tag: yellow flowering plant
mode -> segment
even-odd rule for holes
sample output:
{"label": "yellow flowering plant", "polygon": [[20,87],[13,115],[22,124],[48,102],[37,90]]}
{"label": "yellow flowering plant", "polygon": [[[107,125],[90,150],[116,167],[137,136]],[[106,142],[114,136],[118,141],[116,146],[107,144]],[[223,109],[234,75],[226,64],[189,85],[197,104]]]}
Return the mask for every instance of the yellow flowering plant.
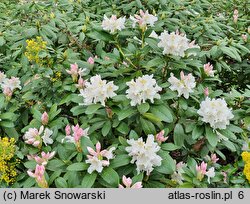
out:
{"label": "yellow flowering plant", "polygon": [[246,151],[242,153],[242,158],[245,164],[244,168],[243,173],[246,177],[250,184],[250,152],[246,152]]}
{"label": "yellow flowering plant", "polygon": [[42,37],[38,36],[34,39],[26,40],[27,45],[26,48],[25,56],[27,57],[30,62],[34,62],[40,65],[42,65],[46,62],[45,61],[41,55],[38,54],[41,54],[43,50],[44,51],[46,52],[47,50],[47,46],[46,48],[47,42],[45,41],[43,41]]}
{"label": "yellow flowering plant", "polygon": [[18,159],[15,158],[15,150],[16,152],[15,140],[14,138],[2,137],[4,138],[0,138],[0,183],[1,185],[4,183],[8,185],[12,184],[14,182],[17,175],[16,165],[19,163]]}

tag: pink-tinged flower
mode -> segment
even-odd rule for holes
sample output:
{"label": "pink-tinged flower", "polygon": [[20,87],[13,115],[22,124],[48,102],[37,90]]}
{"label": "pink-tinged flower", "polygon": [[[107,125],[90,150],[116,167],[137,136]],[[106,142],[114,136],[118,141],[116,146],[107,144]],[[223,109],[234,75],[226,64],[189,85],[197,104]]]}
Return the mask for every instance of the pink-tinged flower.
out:
{"label": "pink-tinged flower", "polygon": [[27,155],[28,160],[33,160],[33,159],[35,160],[37,164],[45,166],[47,165],[48,161],[49,160],[53,158],[55,154],[55,151],[51,152],[52,153],[48,152],[48,153],[43,152],[41,153],[41,157],[40,157],[37,155]]}
{"label": "pink-tinged flower", "polygon": [[214,74],[213,65],[212,65],[209,63],[205,64],[204,65],[204,71],[207,76],[215,77],[214,76]]}
{"label": "pink-tinged flower", "polygon": [[214,163],[215,164],[219,159],[219,157],[218,159],[216,154],[211,154],[210,158],[213,164]]}
{"label": "pink-tinged flower", "polygon": [[104,57],[105,61],[109,61],[111,59],[107,56]]}
{"label": "pink-tinged flower", "polygon": [[93,57],[89,57],[87,61],[89,64],[94,64],[94,62],[95,62]]}
{"label": "pink-tinged flower", "polygon": [[98,171],[96,172],[101,173],[103,169],[103,167],[108,166],[109,166],[110,163],[109,160],[114,158],[114,156],[112,152],[115,150],[115,147],[111,147],[109,150],[105,150],[107,149],[101,151],[101,146],[100,142],[97,142],[96,147],[96,151],[92,148],[91,147],[87,147],[87,149],[90,155],[87,155],[87,159],[88,158],[85,162],[90,164],[90,165],[87,171],[90,175],[93,171]]}
{"label": "pink-tinged flower", "polygon": [[85,132],[82,128],[79,128],[81,127],[77,124],[76,126],[72,126],[73,134],[73,136],[75,140],[75,142],[79,142],[80,138],[84,136],[87,136],[86,130]]}
{"label": "pink-tinged flower", "polygon": [[40,148],[42,144],[42,140],[40,136],[42,133],[44,129],[43,130],[43,125],[39,130],[35,128],[29,128],[27,132],[24,134],[23,138],[25,141],[25,143],[30,144],[36,147],[39,147]]}
{"label": "pink-tinged flower", "polygon": [[3,92],[5,96],[9,99],[12,97],[13,91],[8,87],[4,87]]}
{"label": "pink-tinged flower", "polygon": [[163,130],[159,132],[156,136],[156,141],[160,143],[165,142],[168,138],[169,137],[164,137],[164,135],[165,131]]}
{"label": "pink-tinged flower", "polygon": [[154,24],[158,19],[157,17],[153,15],[148,13],[148,11],[144,12],[145,11],[140,10],[140,15],[136,15],[135,13],[134,17],[132,16],[130,16],[130,18],[133,22],[133,25],[131,26],[135,27],[135,24],[138,23],[140,28],[143,29],[145,29],[147,25],[154,26]]}
{"label": "pink-tinged flower", "polygon": [[27,171],[28,175],[31,177],[35,178],[36,181],[39,187],[43,188],[47,188],[48,186],[47,182],[44,175],[45,171],[45,167],[42,165],[38,165],[37,163],[36,168],[34,173],[30,170]]}
{"label": "pink-tinged flower", "polygon": [[236,8],[234,11],[233,19],[234,23],[237,23],[238,17],[238,10]]}
{"label": "pink-tinged flower", "polygon": [[85,80],[80,77],[78,80],[78,84],[76,84],[76,87],[79,89],[83,89],[85,85]]}
{"label": "pink-tinged flower", "polygon": [[47,125],[49,120],[49,117],[47,112],[44,112],[41,117],[41,120],[43,125]]}
{"label": "pink-tinged flower", "polygon": [[136,182],[133,186],[132,183],[132,179],[130,177],[126,178],[126,176],[123,176],[122,179],[123,185],[119,184],[119,188],[124,188],[125,185],[125,188],[132,188],[137,189],[142,188],[142,182]]}
{"label": "pink-tinged flower", "polygon": [[70,70],[66,70],[66,72],[72,76],[73,81],[76,81],[78,76],[78,66],[75,62],[75,64],[71,64],[70,66]]}
{"label": "pink-tinged flower", "polygon": [[248,38],[246,34],[242,34],[242,39],[246,42],[247,42],[247,38]]}
{"label": "pink-tinged flower", "polygon": [[204,94],[205,96],[209,96],[209,88],[207,86],[204,90]]}
{"label": "pink-tinged flower", "polygon": [[66,135],[69,136],[71,133],[71,129],[70,125],[67,125],[65,128]]}
{"label": "pink-tinged flower", "polygon": [[208,164],[203,161],[200,166],[196,165],[197,176],[197,180],[198,179],[201,181],[206,173],[207,165]]}
{"label": "pink-tinged flower", "polygon": [[[84,136],[87,137],[88,137],[88,132],[89,128],[84,129],[80,128],[80,127],[78,124],[75,126],[70,127],[70,125],[67,125],[65,128],[66,135],[65,138],[62,139],[62,143],[64,142],[73,143],[75,144],[78,151],[81,152],[82,152],[82,151],[80,143],[80,138]],[[72,128],[73,135],[71,135],[71,130]]]}

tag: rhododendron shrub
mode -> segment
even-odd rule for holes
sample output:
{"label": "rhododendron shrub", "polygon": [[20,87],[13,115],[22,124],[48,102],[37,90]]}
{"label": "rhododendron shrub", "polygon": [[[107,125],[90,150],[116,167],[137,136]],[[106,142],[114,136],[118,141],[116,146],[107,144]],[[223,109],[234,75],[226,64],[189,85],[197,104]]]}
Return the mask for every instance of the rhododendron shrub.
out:
{"label": "rhododendron shrub", "polygon": [[[146,1],[81,1],[16,1],[15,5],[4,0],[0,7],[8,11],[5,17],[0,16],[1,25],[0,36],[0,137],[7,141],[0,153],[6,156],[11,148],[11,157],[3,158],[0,167],[0,175],[4,175],[0,181],[1,187],[80,187],[132,188],[225,187],[249,187],[250,117],[249,55],[250,51],[249,39],[250,31],[247,9],[242,5],[230,0],[226,2],[214,0],[196,1],[195,5],[187,1]],[[15,141],[9,145],[8,141]]]}

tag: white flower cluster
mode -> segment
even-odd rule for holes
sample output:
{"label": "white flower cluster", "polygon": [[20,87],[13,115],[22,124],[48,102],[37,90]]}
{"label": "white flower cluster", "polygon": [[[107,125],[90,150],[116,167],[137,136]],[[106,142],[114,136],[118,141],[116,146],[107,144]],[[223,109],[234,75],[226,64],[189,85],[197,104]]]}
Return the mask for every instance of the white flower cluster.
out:
{"label": "white flower cluster", "polygon": [[134,17],[132,16],[130,16],[130,18],[133,22],[132,28],[133,26],[134,28],[137,22],[141,28],[148,26],[146,25],[154,26],[154,24],[158,19],[157,17],[153,15],[148,13],[148,11],[144,12],[145,11],[140,10],[140,15],[134,15]]}
{"label": "white flower cluster", "polygon": [[124,24],[126,19],[126,17],[117,18],[116,15],[112,15],[110,19],[105,15],[104,16],[104,20],[102,22],[102,27],[103,29],[111,32],[112,33],[113,33],[118,30],[120,31],[125,28]]}
{"label": "white flower cluster", "polygon": [[204,100],[206,101],[202,101],[200,105],[200,109],[196,112],[201,116],[202,116],[202,121],[203,121],[210,124],[211,127],[215,129],[226,129],[226,126],[229,125],[230,121],[234,116],[231,111],[227,106],[227,104],[225,100],[223,99],[211,99],[208,97]]}
{"label": "white flower cluster", "polygon": [[131,139],[126,141],[131,146],[126,147],[126,150],[132,158],[131,163],[136,163],[137,169],[138,174],[142,171],[146,171],[147,175],[148,175],[153,171],[153,167],[157,166],[161,166],[161,163],[162,159],[157,153],[160,149],[160,147],[157,142],[154,142],[154,135],[148,135],[148,137],[145,143],[141,137],[137,140]]}
{"label": "white flower cluster", "polygon": [[86,82],[85,84],[85,88],[80,90],[80,96],[83,96],[84,100],[84,103],[79,105],[89,105],[94,103],[95,104],[99,102],[104,106],[105,106],[105,101],[107,98],[111,98],[117,94],[113,91],[115,91],[119,88],[113,84],[113,81],[107,83],[107,81],[101,79],[100,75],[97,75],[90,78],[90,82]]}
{"label": "white flower cluster", "polygon": [[53,132],[53,131],[47,128],[44,129],[44,126],[41,126],[39,129],[39,130],[35,128],[29,128],[28,131],[24,134],[23,138],[25,141],[25,143],[30,144],[36,147],[41,147],[42,145],[42,141],[47,147],[47,144],[51,144],[53,143],[53,139],[49,138],[52,136]]}
{"label": "white flower cluster", "polygon": [[158,86],[155,79],[153,79],[153,75],[142,75],[144,76],[137,78],[134,82],[134,79],[133,79],[129,82],[125,83],[129,86],[129,89],[126,91],[127,95],[126,95],[128,99],[131,99],[131,106],[135,106],[137,104],[145,103],[145,102],[148,98],[152,103],[154,102],[154,98],[159,99],[160,99],[160,95],[157,93],[162,90],[162,88]]}
{"label": "white flower cluster", "polygon": [[187,100],[189,97],[189,93],[191,93],[194,91],[192,90],[196,85],[195,78],[193,77],[191,73],[185,76],[183,71],[181,71],[180,76],[181,79],[180,80],[176,78],[173,74],[174,73],[169,74],[172,76],[168,79],[168,82],[172,85],[169,87],[172,91],[176,91],[175,90],[178,92],[178,96],[179,98],[182,94]]}
{"label": "white flower cluster", "polygon": [[186,50],[193,47],[199,47],[195,45],[194,46],[194,42],[189,43],[189,39],[186,38],[186,35],[180,34],[177,32],[173,32],[169,34],[168,31],[164,30],[164,32],[159,36],[160,42],[158,43],[158,47],[162,47],[164,50],[163,49],[163,54],[172,54],[172,55],[184,57],[185,53]]}
{"label": "white flower cluster", "polygon": [[12,76],[11,78],[7,78],[5,74],[4,73],[0,71],[0,85],[4,94],[7,96],[11,97],[13,93],[14,90],[17,89],[21,89],[21,85],[20,87],[21,82],[20,82],[19,78],[15,77]]}

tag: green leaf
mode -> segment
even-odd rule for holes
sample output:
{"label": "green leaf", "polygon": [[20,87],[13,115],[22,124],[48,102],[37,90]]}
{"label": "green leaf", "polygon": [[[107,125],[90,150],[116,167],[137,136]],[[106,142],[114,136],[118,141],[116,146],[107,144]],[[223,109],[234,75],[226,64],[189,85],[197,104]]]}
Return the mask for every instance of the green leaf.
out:
{"label": "green leaf", "polygon": [[91,188],[94,184],[97,177],[97,173],[95,172],[90,173],[92,174],[88,174],[88,173],[84,176],[82,181],[81,183],[81,187],[86,188]]}
{"label": "green leaf", "polygon": [[24,166],[28,169],[35,169],[36,165],[37,164],[35,160],[30,160],[32,161],[28,161],[24,163]]}
{"label": "green leaf", "polygon": [[154,106],[150,108],[151,113],[152,113],[162,121],[169,123],[173,122],[173,117],[171,113],[164,105],[159,105],[161,106]]}
{"label": "green leaf", "polygon": [[85,155],[88,155],[89,153],[87,149],[87,147],[95,148],[94,147],[94,146],[91,140],[87,137],[82,137],[81,140],[81,144],[82,150]]}
{"label": "green leaf", "polygon": [[116,168],[127,165],[130,163],[131,159],[131,157],[129,155],[125,154],[119,154],[121,155],[117,155],[111,162],[110,167],[112,168]]}
{"label": "green leaf", "polygon": [[98,109],[102,107],[102,105],[100,104],[91,104],[93,105],[89,105],[86,110],[85,113],[87,114],[91,114],[95,113]]}
{"label": "green leaf", "polygon": [[179,149],[180,147],[172,143],[165,143],[161,145],[161,149],[167,151],[173,151]]}
{"label": "green leaf", "polygon": [[81,114],[85,112],[86,111],[84,107],[82,105],[80,106],[76,106],[70,109],[70,110],[73,114],[73,116],[76,116]]}
{"label": "green leaf", "polygon": [[236,61],[241,62],[241,58],[236,49],[232,47],[220,47],[221,51],[225,54],[232,58],[233,59],[238,60]]}
{"label": "green leaf", "polygon": [[81,163],[75,163],[68,166],[67,169],[69,171],[83,171],[87,169],[89,165],[85,163],[79,162]]}
{"label": "green leaf", "polygon": [[121,122],[117,129],[117,131],[118,131],[123,134],[127,135],[129,133],[130,129],[128,125],[126,124],[127,123]]}
{"label": "green leaf", "polygon": [[155,123],[157,123],[161,122],[161,119],[155,116],[154,114],[150,113],[144,113],[143,116],[151,121]]}
{"label": "green leaf", "polygon": [[142,118],[141,116],[140,119],[141,126],[143,130],[146,135],[151,134],[156,134],[156,131],[154,126],[151,122],[147,120]]}
{"label": "green leaf", "polygon": [[35,179],[31,177],[30,177],[26,180],[25,181],[23,184],[23,188],[29,188],[35,185],[36,183]]}
{"label": "green leaf", "polygon": [[140,113],[143,114],[147,112],[149,110],[150,106],[148,103],[143,103],[139,105],[138,104],[137,108]]}
{"label": "green leaf", "polygon": [[2,37],[4,36],[0,36],[0,46],[3,46],[6,42],[4,38]]}
{"label": "green leaf", "polygon": [[212,129],[209,127],[207,125],[205,129],[206,133],[206,137],[209,143],[212,147],[216,147],[217,143],[218,143],[218,139],[216,133],[214,133]]}
{"label": "green leaf", "polygon": [[0,121],[0,127],[13,128],[15,126],[13,122],[9,121]]}
{"label": "green leaf", "polygon": [[164,152],[164,159],[163,156],[161,155],[160,155],[163,159],[161,162],[161,166],[155,168],[155,170],[159,172],[159,173],[168,174],[173,174],[176,168],[176,165],[174,161],[170,155],[168,153]]}
{"label": "green leaf", "polygon": [[[133,130],[131,130],[129,134],[129,139],[133,139],[137,140],[139,137],[137,133]],[[126,141],[126,143],[127,143],[127,142]]]}
{"label": "green leaf", "polygon": [[174,141],[175,145],[180,146],[180,147],[183,146],[184,142],[185,136],[184,130],[181,124],[178,123],[178,125],[177,123],[174,129]]}
{"label": "green leaf", "polygon": [[133,183],[131,184],[135,184],[137,182],[141,182],[143,179],[144,175],[145,174],[141,173],[137,175],[135,175],[132,179]]}
{"label": "green leaf", "polygon": [[194,139],[194,140],[200,137],[200,135],[201,137],[204,131],[204,128],[201,126],[195,126],[195,127],[192,132],[192,139]]}
{"label": "green leaf", "polygon": [[86,34],[87,36],[93,39],[97,40],[101,40],[109,42],[113,40],[112,36],[108,33],[103,31],[92,31],[94,32],[90,32]]}
{"label": "green leaf", "polygon": [[102,172],[101,175],[101,176],[103,179],[105,181],[111,185],[112,187],[117,188],[119,183],[119,176],[116,171],[111,168],[112,167],[105,167]]}
{"label": "green leaf", "polygon": [[120,111],[116,114],[118,114],[118,120],[120,121],[131,116],[135,114],[136,112],[134,109],[130,108],[126,109],[124,109]]}
{"label": "green leaf", "polygon": [[68,185],[65,179],[61,177],[60,177],[55,180],[55,184],[57,188],[67,188],[68,186]]}
{"label": "green leaf", "polygon": [[127,146],[128,144],[127,145],[127,140],[124,138],[120,136],[119,137],[118,139],[119,141],[123,146]]}
{"label": "green leaf", "polygon": [[234,143],[228,140],[223,140],[222,142],[225,146],[226,147],[231,151],[234,152],[236,151],[236,147],[235,147]]}
{"label": "green leaf", "polygon": [[109,132],[111,128],[111,123],[108,119],[108,121],[106,121],[101,131],[102,131],[102,135],[105,137]]}

